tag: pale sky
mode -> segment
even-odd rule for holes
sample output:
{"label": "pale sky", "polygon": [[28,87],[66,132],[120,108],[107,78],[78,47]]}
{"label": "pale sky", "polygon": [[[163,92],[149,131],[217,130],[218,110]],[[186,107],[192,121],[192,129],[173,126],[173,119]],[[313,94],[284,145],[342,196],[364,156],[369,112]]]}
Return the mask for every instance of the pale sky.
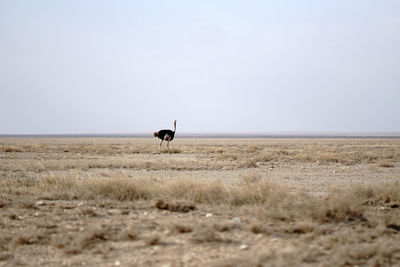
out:
{"label": "pale sky", "polygon": [[263,132],[270,131],[390,132],[400,132],[400,0],[248,1],[168,1],[82,1],[0,0],[0,134],[122,133],[132,133],[173,127],[173,120],[178,120],[177,130],[186,132],[221,131]]}

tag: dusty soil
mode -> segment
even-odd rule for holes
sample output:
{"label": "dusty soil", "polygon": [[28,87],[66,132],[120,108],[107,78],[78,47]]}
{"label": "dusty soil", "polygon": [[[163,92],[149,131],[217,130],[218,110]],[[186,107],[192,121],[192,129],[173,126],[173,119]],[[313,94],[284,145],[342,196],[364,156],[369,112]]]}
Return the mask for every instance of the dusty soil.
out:
{"label": "dusty soil", "polygon": [[[392,139],[296,139],[178,139],[171,142],[172,154],[156,154],[158,142],[154,139],[7,139],[0,139],[0,214],[0,266],[28,265],[33,266],[254,266],[320,265],[324,266],[357,265],[400,265],[400,192],[391,192],[390,188],[400,189],[400,140]],[[243,190],[244,202],[218,199],[218,184]],[[133,181],[151,181],[147,195],[138,195],[123,191]],[[256,192],[247,192],[248,188],[262,188],[264,182],[282,195],[271,194],[259,201]],[[206,199],[193,197],[184,186],[188,181],[207,193]],[[97,193],[87,194],[96,179],[111,182]],[[172,180],[182,184],[182,190],[168,191]],[[350,191],[361,185],[369,186],[364,191]],[[112,183],[116,180],[121,181],[114,191]],[[359,196],[352,198],[355,192],[362,192]]]}

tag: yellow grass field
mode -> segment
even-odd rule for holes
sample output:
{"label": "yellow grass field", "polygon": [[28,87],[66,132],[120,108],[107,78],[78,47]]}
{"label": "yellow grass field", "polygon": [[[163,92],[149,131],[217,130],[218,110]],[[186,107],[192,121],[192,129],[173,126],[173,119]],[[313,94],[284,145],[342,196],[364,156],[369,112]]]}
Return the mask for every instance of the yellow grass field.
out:
{"label": "yellow grass field", "polygon": [[299,266],[306,265],[329,266],[381,266],[400,265],[400,139],[232,139],[216,138],[193,139],[177,137],[171,144],[171,154],[166,153],[166,146],[161,154],[157,154],[159,141],[151,138],[0,138],[0,266],[171,266]]}

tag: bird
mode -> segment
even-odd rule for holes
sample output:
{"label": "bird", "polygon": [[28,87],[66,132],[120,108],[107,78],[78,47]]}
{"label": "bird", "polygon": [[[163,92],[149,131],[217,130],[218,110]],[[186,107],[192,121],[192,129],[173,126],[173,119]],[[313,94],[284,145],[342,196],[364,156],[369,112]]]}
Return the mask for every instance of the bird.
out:
{"label": "bird", "polygon": [[164,129],[153,133],[154,137],[159,137],[157,138],[161,139],[159,151],[160,154],[161,152],[161,148],[163,141],[167,141],[168,152],[170,155],[169,142],[173,140],[175,135],[176,129],[176,123],[177,121],[175,119],[174,124],[174,131],[168,129]]}

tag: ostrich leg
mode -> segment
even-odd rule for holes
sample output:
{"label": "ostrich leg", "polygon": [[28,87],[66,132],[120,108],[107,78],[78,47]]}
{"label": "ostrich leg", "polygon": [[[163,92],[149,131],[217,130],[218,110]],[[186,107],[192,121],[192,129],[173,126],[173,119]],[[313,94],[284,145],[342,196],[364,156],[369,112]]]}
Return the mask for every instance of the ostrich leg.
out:
{"label": "ostrich leg", "polygon": [[160,143],[159,154],[161,153],[161,148],[163,141],[162,139]]}

